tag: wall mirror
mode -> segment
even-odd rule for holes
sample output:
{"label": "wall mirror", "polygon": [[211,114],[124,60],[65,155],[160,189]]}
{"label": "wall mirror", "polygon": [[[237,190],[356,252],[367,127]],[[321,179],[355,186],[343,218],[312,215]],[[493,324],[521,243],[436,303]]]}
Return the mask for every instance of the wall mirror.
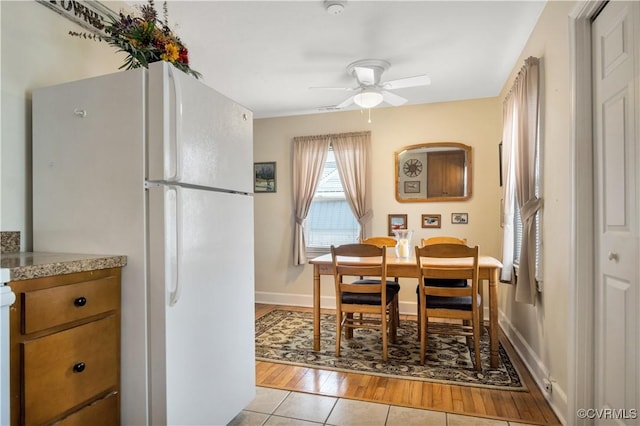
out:
{"label": "wall mirror", "polygon": [[396,199],[400,202],[460,201],[470,199],[472,192],[472,151],[471,146],[459,143],[449,142],[436,142],[407,146],[395,152],[395,179]]}

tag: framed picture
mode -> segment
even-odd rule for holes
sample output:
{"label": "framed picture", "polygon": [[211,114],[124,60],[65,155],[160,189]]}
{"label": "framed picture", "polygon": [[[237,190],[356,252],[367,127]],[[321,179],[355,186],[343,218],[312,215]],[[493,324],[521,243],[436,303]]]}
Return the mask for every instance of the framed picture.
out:
{"label": "framed picture", "polygon": [[451,219],[451,223],[454,224],[467,224],[468,222],[468,213],[452,213]]}
{"label": "framed picture", "polygon": [[503,186],[503,182],[502,163],[502,148],[503,144],[501,141],[499,144],[499,183],[501,188]]}
{"label": "framed picture", "polygon": [[421,224],[422,222],[422,228],[441,228],[441,215],[439,214],[423,214]]}
{"label": "framed picture", "polygon": [[254,192],[257,193],[276,193],[276,162],[258,162],[254,164]]}
{"label": "framed picture", "polygon": [[403,229],[407,229],[407,214],[388,214],[388,236],[394,236],[393,230]]}
{"label": "framed picture", "polygon": [[404,192],[407,193],[419,193],[420,191],[420,181],[405,181],[404,184]]}

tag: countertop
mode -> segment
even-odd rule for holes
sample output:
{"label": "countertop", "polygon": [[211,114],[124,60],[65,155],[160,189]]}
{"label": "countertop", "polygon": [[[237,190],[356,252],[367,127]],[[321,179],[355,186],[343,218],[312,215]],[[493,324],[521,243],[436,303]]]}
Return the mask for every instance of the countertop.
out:
{"label": "countertop", "polygon": [[9,272],[9,281],[16,281],[65,274],[118,267],[124,267],[127,263],[127,257],[119,255],[105,255],[37,252],[18,252],[16,253],[4,253],[0,254],[0,268]]}

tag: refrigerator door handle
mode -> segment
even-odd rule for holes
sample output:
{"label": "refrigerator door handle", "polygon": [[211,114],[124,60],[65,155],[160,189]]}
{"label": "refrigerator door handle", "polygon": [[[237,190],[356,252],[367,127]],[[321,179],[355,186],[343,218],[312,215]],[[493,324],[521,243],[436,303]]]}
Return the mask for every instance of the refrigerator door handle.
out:
{"label": "refrigerator door handle", "polygon": [[165,245],[165,254],[166,258],[165,267],[165,285],[168,295],[168,300],[169,306],[173,306],[177,304],[180,298],[181,290],[179,276],[179,270],[181,251],[180,243],[181,227],[180,198],[179,188],[177,186],[169,185],[165,193],[165,234],[166,238]]}
{"label": "refrigerator door handle", "polygon": [[173,131],[170,135],[169,147],[166,151],[166,157],[167,181],[177,182],[181,181],[180,148],[179,138],[182,132],[183,111],[182,92],[178,79],[172,66],[167,66],[170,81],[172,82],[174,99],[174,120],[168,120],[168,122],[173,121],[174,126]]}

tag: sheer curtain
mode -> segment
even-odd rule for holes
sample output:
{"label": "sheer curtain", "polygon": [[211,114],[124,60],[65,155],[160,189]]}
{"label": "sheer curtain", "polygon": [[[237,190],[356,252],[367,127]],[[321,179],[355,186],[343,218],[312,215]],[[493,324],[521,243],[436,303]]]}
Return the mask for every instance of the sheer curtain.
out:
{"label": "sheer curtain", "polygon": [[[519,271],[516,288],[516,301],[535,305],[536,301],[536,232],[535,215],[542,206],[542,199],[536,196],[536,156],[538,147],[539,115],[539,58],[529,57],[517,76],[512,89],[505,99],[505,119],[511,118],[504,123],[503,137],[508,137],[503,143],[508,164],[504,194],[505,205],[503,221],[505,225],[503,247],[513,247],[513,209],[513,202],[509,203],[506,201],[515,194],[521,213],[522,227],[522,241],[518,267]],[[503,252],[503,279],[511,274],[513,262],[513,248],[509,254],[508,249]],[[509,227],[511,225],[511,236],[508,235]]]}
{"label": "sheer curtain", "polygon": [[336,160],[336,164],[347,200],[360,226],[359,240],[367,237],[367,226],[372,218],[372,211],[370,205],[369,177],[368,168],[370,152],[370,132],[360,132],[334,135],[331,142]]}
{"label": "sheer curtain", "polygon": [[295,222],[294,231],[293,257],[294,265],[305,265],[307,261],[304,233],[304,221],[308,214],[325,162],[331,138],[328,134],[321,136],[311,136],[295,137],[293,141],[293,195]]}
{"label": "sheer curtain", "polygon": [[502,224],[503,228],[502,261],[503,267],[501,271],[501,275],[500,280],[504,282],[514,282],[514,251],[515,231],[514,227],[515,201],[515,178],[514,169],[515,163],[513,159],[513,147],[515,124],[515,108],[514,99],[511,94],[506,97],[503,107],[503,132],[502,141],[503,145],[502,158],[503,163],[502,168],[504,174],[503,178],[503,205]]}

